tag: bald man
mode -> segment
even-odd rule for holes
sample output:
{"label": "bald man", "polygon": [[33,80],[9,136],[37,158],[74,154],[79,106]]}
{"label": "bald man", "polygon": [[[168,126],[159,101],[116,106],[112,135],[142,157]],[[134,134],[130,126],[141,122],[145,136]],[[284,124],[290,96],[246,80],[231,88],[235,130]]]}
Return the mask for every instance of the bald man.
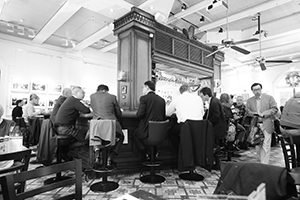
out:
{"label": "bald man", "polygon": [[62,92],[62,95],[58,98],[56,103],[55,104],[50,116],[50,119],[53,124],[55,124],[55,118],[57,113],[59,109],[63,103],[67,98],[68,97],[72,96],[72,92],[70,88],[64,88]]}

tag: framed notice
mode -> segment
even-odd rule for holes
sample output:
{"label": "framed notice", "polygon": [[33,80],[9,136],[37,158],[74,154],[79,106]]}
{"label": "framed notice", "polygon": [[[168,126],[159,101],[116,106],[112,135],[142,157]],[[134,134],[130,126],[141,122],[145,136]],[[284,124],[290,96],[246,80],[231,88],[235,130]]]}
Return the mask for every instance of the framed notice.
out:
{"label": "framed notice", "polygon": [[28,81],[17,80],[13,80],[12,83],[12,89],[11,89],[12,91],[21,92],[29,92],[30,84],[30,82]]}
{"label": "framed notice", "polygon": [[62,84],[58,84],[52,83],[53,84],[48,84],[48,93],[51,94],[61,94],[63,89],[63,85]]}
{"label": "framed notice", "polygon": [[46,84],[36,82],[32,82],[31,87],[31,92],[34,93],[45,93],[47,92],[46,88],[47,90]]}

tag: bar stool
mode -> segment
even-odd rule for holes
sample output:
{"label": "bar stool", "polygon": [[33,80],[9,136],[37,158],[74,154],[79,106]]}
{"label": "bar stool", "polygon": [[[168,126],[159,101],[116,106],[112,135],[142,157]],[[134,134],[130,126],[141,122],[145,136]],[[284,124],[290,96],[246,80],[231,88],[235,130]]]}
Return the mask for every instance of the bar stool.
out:
{"label": "bar stool", "polygon": [[99,159],[100,157],[100,150],[102,151],[102,165],[96,164],[98,163],[93,163],[93,165],[92,170],[97,173],[101,173],[102,175],[102,181],[95,183],[90,186],[90,189],[94,192],[108,192],[117,189],[119,186],[117,182],[107,180],[108,174],[116,170],[116,167],[107,165],[107,161],[110,148],[115,144],[116,132],[116,121],[114,120],[91,120],[90,123],[90,146],[93,146],[93,153],[94,151],[94,147],[99,148],[99,151],[95,152],[99,154],[97,155]]}
{"label": "bar stool", "polygon": [[[57,135],[57,142],[56,159],[56,164],[62,163],[62,159],[61,152],[62,147],[69,146],[72,140],[74,140],[73,136],[67,135]],[[60,171],[59,173],[57,173],[55,177],[51,178],[48,179],[44,181],[44,185],[52,184],[52,183],[67,179],[72,178],[67,176],[62,176]]]}
{"label": "bar stool", "polygon": [[140,181],[144,183],[150,183],[154,184],[161,183],[165,181],[165,179],[163,176],[155,174],[155,167],[157,167],[161,165],[161,163],[156,161],[154,151],[154,147],[160,144],[165,138],[167,134],[167,131],[169,119],[165,121],[149,121],[148,138],[147,138],[143,141],[146,145],[150,146],[150,162],[144,162],[143,165],[150,167],[150,173],[151,174],[140,177]]}

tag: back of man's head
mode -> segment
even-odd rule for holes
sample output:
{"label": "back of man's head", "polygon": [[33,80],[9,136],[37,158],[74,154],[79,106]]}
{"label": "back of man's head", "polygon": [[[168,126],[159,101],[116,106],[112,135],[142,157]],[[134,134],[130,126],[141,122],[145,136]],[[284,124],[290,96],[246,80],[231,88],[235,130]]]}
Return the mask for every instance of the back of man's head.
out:
{"label": "back of man's head", "polygon": [[82,90],[83,89],[79,86],[75,86],[72,90],[72,95],[75,96],[76,96],[78,92]]}
{"label": "back of man's head", "polygon": [[64,88],[62,92],[62,94],[65,98],[66,97],[72,96],[72,90],[69,88]]}
{"label": "back of man's head", "polygon": [[201,92],[204,96],[207,95],[210,97],[212,97],[212,93],[211,89],[207,87],[203,87],[200,91],[200,94]]}
{"label": "back of man's head", "polygon": [[150,90],[155,91],[155,83],[152,81],[147,81],[143,84],[147,86],[148,86]]}
{"label": "back of man's head", "polygon": [[98,86],[97,91],[109,91],[109,87],[106,85],[102,84]]}
{"label": "back of man's head", "polygon": [[184,84],[182,85],[181,85],[179,89],[180,93],[181,94],[187,91],[189,91],[189,86],[185,84]]}

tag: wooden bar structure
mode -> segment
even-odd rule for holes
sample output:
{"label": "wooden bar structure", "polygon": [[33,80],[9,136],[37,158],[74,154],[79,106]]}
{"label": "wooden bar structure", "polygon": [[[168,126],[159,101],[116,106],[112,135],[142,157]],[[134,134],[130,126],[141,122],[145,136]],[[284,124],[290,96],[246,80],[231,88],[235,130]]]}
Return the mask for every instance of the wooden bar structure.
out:
{"label": "wooden bar structure", "polygon": [[[213,85],[214,73],[215,69],[220,69],[224,56],[220,51],[213,56],[207,58],[205,57],[216,49],[190,38],[162,24],[158,23],[152,15],[133,6],[130,12],[114,22],[115,27],[114,32],[118,37],[118,100],[121,107],[124,111],[120,122],[123,128],[127,130],[127,143],[122,146],[122,152],[114,158],[118,165],[117,173],[122,172],[133,172],[147,170],[141,163],[139,151],[134,142],[133,137],[133,131],[137,128],[139,121],[136,116],[136,112],[139,104],[139,99],[142,94],[142,87],[144,82],[148,80],[158,81],[155,71],[157,69],[179,74],[187,75],[195,77],[200,80],[204,78],[209,79]],[[158,151],[160,155],[159,159],[163,161],[160,168],[176,168],[177,164],[177,156],[173,150],[168,137],[164,142],[158,146]],[[80,123],[83,129],[87,122],[88,118],[81,119]],[[176,123],[175,119],[170,118],[171,123]]]}

